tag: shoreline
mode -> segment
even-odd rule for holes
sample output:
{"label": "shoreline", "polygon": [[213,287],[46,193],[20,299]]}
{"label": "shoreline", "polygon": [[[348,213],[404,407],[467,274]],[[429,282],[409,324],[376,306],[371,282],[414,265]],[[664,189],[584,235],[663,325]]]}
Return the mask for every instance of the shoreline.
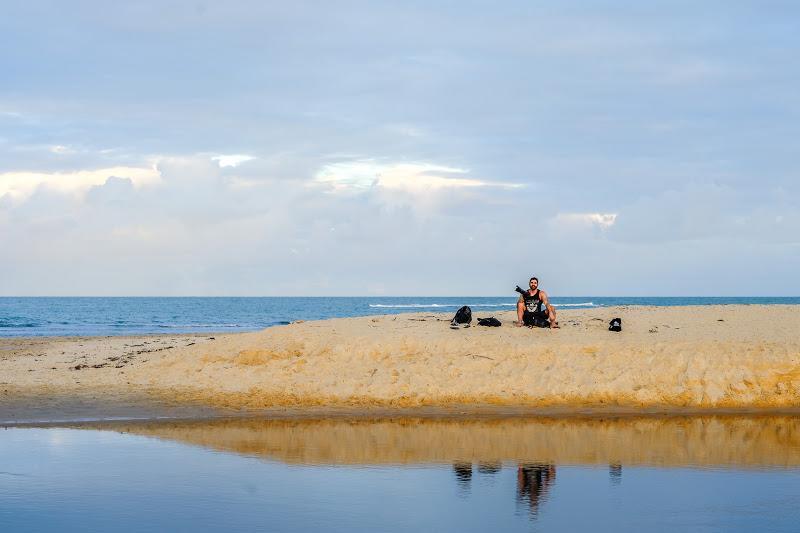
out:
{"label": "shoreline", "polygon": [[[798,414],[800,405],[800,305],[741,305],[661,307],[635,306],[559,310],[560,331],[534,330],[512,326],[515,312],[475,312],[473,317],[493,315],[502,320],[503,327],[450,330],[450,313],[413,313],[332,319],[271,327],[257,332],[87,337],[0,337],[0,423],[49,418],[103,418],[129,414],[146,418],[165,414],[181,418],[237,416],[297,417],[320,413],[324,416],[414,416],[428,412],[480,417],[482,413],[516,413],[520,416],[646,414]],[[623,317],[623,333],[607,332],[608,319]]]}
{"label": "shoreline", "polygon": [[567,407],[556,409],[538,408],[494,408],[490,406],[462,406],[462,408],[442,408],[360,409],[334,408],[319,410],[305,408],[243,411],[209,410],[187,414],[171,415],[153,410],[147,411],[141,416],[104,416],[75,418],[20,420],[0,420],[0,429],[17,428],[74,428],[112,426],[123,424],[211,424],[227,422],[304,422],[322,420],[362,423],[390,420],[395,421],[411,420],[453,422],[484,422],[517,420],[524,421],[589,421],[684,420],[712,418],[717,419],[748,419],[773,418],[800,419],[800,408],[762,409],[683,409],[671,407],[661,409],[603,408],[578,410]]}

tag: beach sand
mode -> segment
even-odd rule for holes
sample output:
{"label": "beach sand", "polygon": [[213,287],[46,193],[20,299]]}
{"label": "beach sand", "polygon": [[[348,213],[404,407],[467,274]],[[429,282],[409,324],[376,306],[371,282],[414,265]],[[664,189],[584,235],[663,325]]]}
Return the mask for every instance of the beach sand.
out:
{"label": "beach sand", "polygon": [[[411,314],[337,319],[299,323],[240,334],[0,340],[0,420],[40,419],[47,413],[58,413],[59,406],[83,402],[86,411],[105,417],[108,406],[128,405],[145,412],[166,409],[213,409],[217,412],[324,412],[331,409],[365,413],[445,409],[460,413],[519,411],[526,412],[647,411],[800,410],[800,306],[725,306],[601,308],[559,311],[561,330],[517,328],[512,311],[495,314],[504,324],[499,328],[474,327],[457,330],[449,329],[449,315]],[[607,332],[608,321],[617,316],[624,320],[622,333]]]}

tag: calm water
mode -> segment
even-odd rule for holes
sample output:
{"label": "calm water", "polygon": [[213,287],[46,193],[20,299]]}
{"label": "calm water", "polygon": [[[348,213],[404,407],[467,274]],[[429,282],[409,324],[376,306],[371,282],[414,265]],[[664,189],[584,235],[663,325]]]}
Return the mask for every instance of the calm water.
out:
{"label": "calm water", "polygon": [[800,515],[800,418],[737,418],[728,419],[435,421],[415,420],[356,421],[240,421],[149,423],[87,428],[10,428],[0,431],[0,527],[4,531],[461,531],[797,531]]}
{"label": "calm water", "polygon": [[[89,298],[30,298],[0,297],[0,336],[73,336],[236,331],[250,331],[293,321],[408,312],[453,312],[462,305],[469,305],[477,316],[488,316],[499,311],[514,309],[516,298],[513,292],[509,295],[494,297],[344,297],[309,298],[259,297],[247,298],[231,297],[209,298]],[[662,306],[728,304],[800,304],[799,297],[598,297],[553,297],[553,304],[561,308],[582,308],[623,305],[651,305]]]}

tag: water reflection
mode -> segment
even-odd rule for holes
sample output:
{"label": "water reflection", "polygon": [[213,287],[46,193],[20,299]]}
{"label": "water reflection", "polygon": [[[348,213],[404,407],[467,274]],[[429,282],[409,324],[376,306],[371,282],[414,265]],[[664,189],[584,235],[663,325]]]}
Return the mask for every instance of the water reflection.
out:
{"label": "water reflection", "polygon": [[315,464],[450,464],[463,482],[467,484],[472,475],[472,465],[477,465],[478,472],[495,473],[504,462],[528,465],[608,465],[610,480],[619,482],[623,465],[726,467],[788,467],[800,465],[800,416],[748,416],[706,417],[619,418],[611,419],[583,418],[526,418],[469,420],[417,418],[367,419],[241,419],[231,420],[93,424],[80,427],[137,434],[290,463]]}
{"label": "water reflection", "polygon": [[621,483],[622,475],[622,464],[609,464],[609,475],[610,479],[613,484],[617,484]]}
{"label": "water reflection", "polygon": [[[518,464],[516,478],[516,503],[526,508],[530,514],[531,518],[536,518],[540,505],[547,500],[549,492],[556,479],[556,466],[551,464]],[[472,463],[454,462],[452,467],[458,489],[458,496],[465,497],[470,495],[471,485],[473,477],[473,467]],[[477,465],[478,474],[491,476],[496,474],[502,470],[502,465],[498,463],[482,463]]]}
{"label": "water reflection", "polygon": [[490,463],[478,463],[477,468],[478,472],[482,474],[496,474],[501,470],[502,466],[501,462],[492,462]]}
{"label": "water reflection", "polygon": [[540,505],[547,499],[550,489],[555,482],[556,476],[556,467],[553,465],[525,464],[527,465],[519,465],[517,471],[517,502],[524,505],[526,504],[530,513],[531,517],[535,518],[538,513]]}
{"label": "water reflection", "polygon": [[463,497],[468,495],[471,487],[472,473],[472,464],[466,463],[453,463],[453,470],[459,490],[459,495]]}
{"label": "water reflection", "polygon": [[[592,418],[531,418],[463,420],[430,418],[183,421],[81,425],[75,427],[103,431],[76,431],[61,429],[11,429],[1,437],[6,476],[0,471],[0,521],[12,531],[32,522],[60,532],[64,516],[77,532],[89,518],[96,530],[146,531],[137,518],[162,508],[151,530],[256,530],[269,523],[275,530],[352,530],[527,531],[531,529],[576,531],[594,529],[637,531],[656,529],[769,530],[796,531],[800,498],[797,488],[800,462],[800,417],[732,417]],[[176,515],[192,522],[192,526],[170,522]],[[353,468],[348,465],[381,465],[377,468]],[[345,465],[319,469],[316,465]]]}

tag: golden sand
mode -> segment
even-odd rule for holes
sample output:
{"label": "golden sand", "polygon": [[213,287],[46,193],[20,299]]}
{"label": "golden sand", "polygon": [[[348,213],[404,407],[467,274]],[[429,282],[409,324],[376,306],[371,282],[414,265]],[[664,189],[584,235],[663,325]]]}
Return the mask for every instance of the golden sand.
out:
{"label": "golden sand", "polygon": [[[560,311],[561,330],[516,328],[512,312],[496,314],[503,322],[503,327],[451,330],[445,315],[416,314],[340,319],[293,324],[245,334],[64,339],[0,340],[0,390],[6,403],[23,395],[43,397],[89,395],[107,402],[122,394],[143,393],[167,402],[239,409],[292,408],[303,410],[331,407],[351,408],[355,410],[446,407],[468,410],[488,407],[530,409],[722,410],[727,409],[800,409],[800,306],[626,307]],[[622,333],[607,332],[607,321],[616,316],[623,318]]]}

